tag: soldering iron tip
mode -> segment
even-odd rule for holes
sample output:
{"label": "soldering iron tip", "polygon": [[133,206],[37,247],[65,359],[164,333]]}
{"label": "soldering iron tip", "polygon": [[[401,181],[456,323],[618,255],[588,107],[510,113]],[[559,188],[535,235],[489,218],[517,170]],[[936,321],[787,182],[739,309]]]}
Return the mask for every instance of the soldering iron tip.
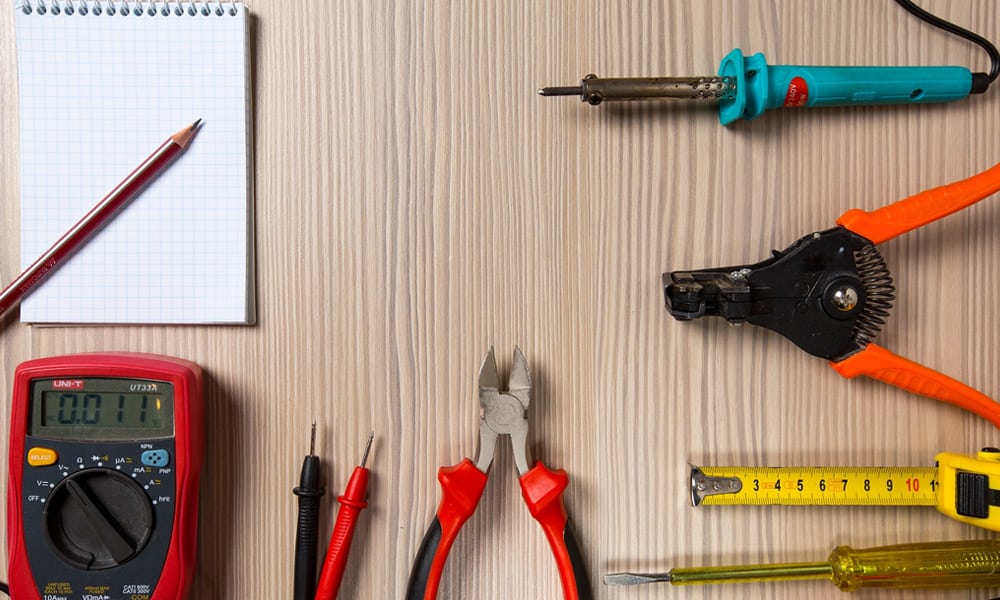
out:
{"label": "soldering iron tip", "polygon": [[577,86],[569,86],[567,87],[545,87],[537,89],[537,93],[542,96],[565,96],[582,95],[582,88]]}

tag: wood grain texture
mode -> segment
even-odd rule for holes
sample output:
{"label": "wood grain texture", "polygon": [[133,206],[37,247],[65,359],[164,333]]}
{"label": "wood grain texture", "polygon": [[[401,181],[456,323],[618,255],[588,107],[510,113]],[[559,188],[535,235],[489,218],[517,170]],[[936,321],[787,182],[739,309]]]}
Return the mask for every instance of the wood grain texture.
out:
{"label": "wood grain texture", "polygon": [[[573,99],[545,99],[534,93],[541,85],[567,85],[592,72],[606,76],[711,74],[731,47],[763,52],[773,63],[884,65],[962,64],[986,71],[984,53],[911,17],[888,0],[645,2],[498,2],[396,1],[296,3],[252,0],[258,325],[251,327],[132,327],[30,328],[9,314],[0,321],[0,397],[8,398],[13,367],[28,358],[81,351],[134,350],[185,356],[206,368],[208,444],[202,492],[199,564],[191,599],[278,598],[290,595],[296,478],[314,417],[325,467],[325,534],[332,525],[334,502],[374,428],[370,509],[362,518],[341,598],[401,598],[419,542],[439,500],[436,470],[475,453],[477,429],[476,369],[491,344],[506,371],[515,343],[526,351],[535,386],[529,439],[533,456],[571,473],[567,501],[599,599],[838,598],[841,592],[821,582],[707,588],[604,588],[602,573],[710,564],[821,559],[840,542],[860,546],[985,536],[926,509],[690,507],[687,502],[688,465],[930,465],[937,450],[972,452],[997,442],[996,430],[969,414],[868,380],[846,381],[775,334],[713,322],[678,323],[665,313],[659,281],[662,271],[756,261],[811,231],[827,228],[848,208],[873,209],[929,187],[960,179],[1000,162],[1000,90],[950,105],[776,112],[722,129],[713,110],[677,104],[590,107]],[[881,246],[898,284],[898,301],[879,343],[994,395],[1000,389],[999,304],[992,296],[1000,286],[1000,197]],[[501,444],[480,509],[461,532],[445,571],[440,598],[559,598],[558,577],[544,537],[522,504],[508,444]],[[9,281],[19,269],[17,68],[10,1],[0,3],[0,280]],[[924,0],[926,8],[999,40],[1000,2]],[[871,591],[864,598],[984,598],[989,592],[918,593]],[[8,414],[0,414],[4,445]]]}

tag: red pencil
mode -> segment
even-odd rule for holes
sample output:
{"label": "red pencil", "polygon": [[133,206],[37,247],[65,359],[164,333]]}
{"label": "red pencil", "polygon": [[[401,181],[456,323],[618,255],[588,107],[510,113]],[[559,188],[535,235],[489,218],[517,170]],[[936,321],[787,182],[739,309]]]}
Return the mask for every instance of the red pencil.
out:
{"label": "red pencil", "polygon": [[171,163],[187,146],[201,123],[200,119],[169,137],[162,144],[106,196],[88,212],[6,288],[0,294],[0,316],[19,302],[40,282],[83,245],[108,222],[140,191]]}

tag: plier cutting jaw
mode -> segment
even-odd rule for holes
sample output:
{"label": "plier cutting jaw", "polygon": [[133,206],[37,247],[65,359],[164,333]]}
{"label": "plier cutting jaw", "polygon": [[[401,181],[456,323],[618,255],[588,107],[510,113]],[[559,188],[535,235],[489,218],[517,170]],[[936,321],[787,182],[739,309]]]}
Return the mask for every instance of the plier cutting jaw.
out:
{"label": "plier cutting jaw", "polygon": [[707,315],[721,316],[733,324],[751,323],[776,331],[810,354],[829,360],[832,367],[844,377],[868,376],[917,394],[948,402],[976,413],[1000,428],[1000,405],[982,393],[954,379],[899,356],[873,343],[891,308],[895,293],[889,270],[875,245],[955,212],[1000,191],[1000,164],[965,180],[928,190],[869,213],[855,208],[839,217],[836,228],[807,235],[765,261],[750,265],[664,273],[663,278],[665,301],[669,312],[679,320],[691,320]]}
{"label": "plier cutting jaw", "polygon": [[527,444],[528,423],[527,412],[530,403],[531,385],[526,358],[520,348],[515,348],[513,363],[506,390],[501,390],[494,352],[491,347],[484,359],[479,373],[480,431],[479,447],[475,464],[468,457],[455,466],[440,468],[438,476],[443,496],[436,515],[422,541],[411,573],[406,595],[406,600],[431,600],[435,598],[448,554],[462,526],[474,512],[485,487],[499,437],[510,437],[523,498],[533,516],[542,527],[557,562],[565,600],[591,600],[592,593],[578,544],[567,526],[568,519],[561,495],[568,484],[568,476],[564,470],[549,470],[540,462],[529,468]]}

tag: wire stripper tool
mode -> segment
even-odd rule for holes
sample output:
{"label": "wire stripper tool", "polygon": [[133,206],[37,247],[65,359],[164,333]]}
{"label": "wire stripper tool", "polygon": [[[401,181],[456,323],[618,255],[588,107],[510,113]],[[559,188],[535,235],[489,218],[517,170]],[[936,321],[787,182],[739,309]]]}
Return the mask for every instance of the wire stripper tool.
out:
{"label": "wire stripper tool", "polygon": [[693,505],[717,505],[882,506],[934,506],[940,512],[956,520],[992,531],[1000,531],[1000,448],[984,448],[976,456],[947,452],[938,453],[935,457],[936,467],[692,467],[690,481],[690,497]]}
{"label": "wire stripper tool", "polygon": [[468,457],[455,466],[441,468],[438,474],[443,496],[436,515],[422,541],[409,580],[406,596],[407,600],[431,600],[435,598],[448,553],[462,526],[474,512],[485,487],[498,438],[505,435],[510,437],[523,497],[532,515],[542,527],[556,559],[566,600],[591,600],[592,592],[578,544],[567,526],[568,517],[561,496],[568,484],[568,476],[564,470],[549,470],[540,461],[530,468],[526,441],[528,430],[527,410],[530,402],[531,384],[526,359],[520,348],[515,348],[513,364],[506,391],[501,391],[494,351],[491,347],[484,359],[479,372],[480,431],[478,456],[474,464]]}
{"label": "wire stripper tool", "polygon": [[851,209],[837,220],[838,227],[807,235],[765,261],[749,265],[664,273],[663,282],[666,307],[677,320],[691,320],[707,315],[721,316],[732,324],[750,323],[776,331],[810,354],[829,360],[832,367],[844,377],[868,376],[917,394],[948,402],[971,411],[1000,428],[1000,405],[980,392],[956,380],[892,353],[872,342],[890,312],[895,291],[887,265],[875,245],[953,213],[1000,191],[1000,164],[962,181],[924,191],[872,212]]}

